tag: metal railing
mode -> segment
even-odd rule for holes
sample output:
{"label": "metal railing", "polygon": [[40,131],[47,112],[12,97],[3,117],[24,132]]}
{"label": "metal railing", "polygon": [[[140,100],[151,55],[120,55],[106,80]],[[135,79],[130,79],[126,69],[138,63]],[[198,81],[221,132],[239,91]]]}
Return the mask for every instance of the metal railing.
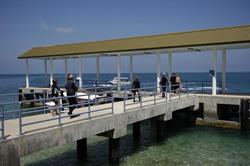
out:
{"label": "metal railing", "polygon": [[[18,119],[19,134],[21,135],[28,131],[24,132],[24,128],[28,126],[37,125],[47,122],[52,121],[54,122],[47,125],[52,126],[61,126],[69,122],[63,120],[70,117],[75,116],[85,115],[76,119],[77,121],[82,120],[89,120],[97,116],[101,116],[109,114],[115,114],[114,105],[115,101],[114,94],[115,93],[112,89],[118,88],[113,86],[110,90],[106,91],[99,91],[99,89],[103,87],[85,88],[86,92],[77,95],[71,96],[63,96],[50,98],[44,94],[43,98],[28,100],[12,102],[4,103],[0,103],[0,118],[2,126],[1,126],[0,130],[2,134],[0,138],[4,138],[4,121],[7,120],[6,116],[13,113],[18,115],[17,119]],[[168,85],[159,87],[155,86],[151,87],[145,86],[139,89],[139,107],[142,107],[154,104],[158,104],[163,102],[167,102],[173,100],[177,100],[183,97],[188,97],[191,93],[195,93],[195,90],[190,91],[189,88],[192,84],[191,82],[187,84],[182,84],[182,88],[177,92],[172,90],[172,87]],[[129,110],[128,106],[138,104],[138,102],[129,102],[134,96],[130,93],[137,89],[132,89],[125,86],[122,91],[117,93],[124,94],[119,97],[123,98],[123,106],[124,112]],[[74,113],[73,115],[68,115],[65,111],[70,109],[71,107],[82,108],[82,110]],[[4,105],[15,105],[19,106],[16,109],[5,111]],[[78,103],[71,105],[66,101],[70,98],[78,98]],[[57,111],[58,115],[50,117],[46,116],[47,112],[52,112],[55,110]],[[35,103],[35,106],[30,108],[25,108],[23,105],[26,103],[31,103],[31,102]],[[165,99],[161,97],[163,88],[166,88]],[[38,118],[27,118],[31,116],[34,117],[34,115],[42,116]],[[55,103],[52,106],[48,105],[49,102]],[[102,114],[95,114],[98,112],[102,112]],[[107,104],[100,106],[99,105],[103,103]],[[41,130],[41,128],[36,128],[36,130]],[[69,121],[74,123],[74,120]]]}
{"label": "metal railing", "polygon": [[[39,107],[21,109],[21,104],[24,102],[19,102],[20,107],[19,114],[19,135],[23,134],[22,130],[24,126],[27,126],[35,124],[44,123],[44,122],[57,120],[57,126],[61,126],[62,125],[62,121],[63,119],[68,117],[84,115],[88,115],[87,118],[83,118],[86,119],[91,119],[91,113],[107,110],[110,110],[110,113],[113,113],[113,104],[109,104],[111,106],[100,109],[92,109],[92,107],[90,107],[96,103],[96,99],[92,101],[90,95],[94,95],[89,93],[87,94],[83,94],[71,96],[50,98],[40,99],[29,100],[28,102],[41,102],[45,103],[50,102],[54,102],[56,101],[62,104],[55,104],[55,106],[46,106],[46,104]],[[31,122],[27,123],[23,122],[23,117],[31,115],[45,113],[54,111],[54,110],[58,111],[58,116],[57,116],[43,120],[39,120],[34,122]],[[74,115],[68,115],[62,114],[63,110],[67,110],[71,108],[72,107],[79,108],[86,107],[88,111],[83,112],[79,113],[75,113]],[[64,103],[60,101],[69,99],[70,98],[77,98],[79,99],[77,104],[73,104],[69,105],[68,103]],[[105,100],[106,103],[113,102],[113,97],[106,97]],[[95,93],[95,95],[99,95],[107,92],[97,92],[99,93]],[[80,100],[82,99],[87,99],[85,100]],[[28,101],[23,101],[26,102]]]}
{"label": "metal railing", "polygon": [[[154,105],[162,103],[167,102],[174,100],[178,100],[184,97],[189,97],[191,93],[192,94],[196,94],[196,91],[194,90],[191,91],[190,92],[188,83],[181,84],[182,88],[178,86],[179,85],[170,85],[154,87],[149,87],[137,89],[131,89],[129,90],[138,92],[137,95],[133,95],[132,97],[127,97],[129,96],[124,95],[124,101],[123,99],[124,105],[124,112],[129,110],[131,110],[126,107],[130,106],[138,106],[136,107],[130,108],[133,109],[141,107],[148,106],[153,104]],[[133,102],[129,102],[128,98],[129,99],[133,98]],[[136,97],[138,98],[138,102],[137,103],[135,99]],[[150,97],[148,98],[145,101],[145,97]],[[147,105],[145,105],[145,103],[150,103]],[[184,86],[185,88],[184,90],[183,88]],[[138,105],[139,102],[139,107]]]}
{"label": "metal railing", "polygon": [[[187,84],[192,84],[196,86],[192,88],[195,88],[198,93],[203,93],[201,94],[205,93],[205,94],[207,93],[211,93],[212,91],[212,82],[210,81],[194,80],[195,81],[189,80],[184,80],[183,82]],[[217,85],[216,90],[217,88],[217,93],[222,93],[222,81],[217,81]]]}

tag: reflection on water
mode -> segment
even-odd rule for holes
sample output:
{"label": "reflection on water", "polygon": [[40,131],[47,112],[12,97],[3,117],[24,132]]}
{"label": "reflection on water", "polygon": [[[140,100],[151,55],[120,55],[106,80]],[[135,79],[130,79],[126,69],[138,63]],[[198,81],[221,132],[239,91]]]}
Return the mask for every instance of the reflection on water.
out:
{"label": "reflection on water", "polygon": [[[141,135],[140,140],[133,140],[131,125],[128,130],[128,135],[120,139],[120,165],[125,166],[133,166],[142,165],[146,166],[157,165],[161,166],[162,165],[250,165],[250,132],[242,133],[241,131],[237,130],[222,129],[202,126],[193,126],[184,128],[187,124],[185,119],[180,118],[177,120],[171,120],[164,124],[164,138],[161,142],[157,142],[155,130],[156,126],[152,120],[142,122]],[[73,143],[57,147],[30,155],[22,159],[22,165],[33,166],[53,166],[58,165],[62,166],[79,165],[85,165],[89,166],[96,165],[109,165],[108,160],[108,139],[101,137],[88,138],[88,159],[83,163],[78,162],[76,158],[76,144]]]}

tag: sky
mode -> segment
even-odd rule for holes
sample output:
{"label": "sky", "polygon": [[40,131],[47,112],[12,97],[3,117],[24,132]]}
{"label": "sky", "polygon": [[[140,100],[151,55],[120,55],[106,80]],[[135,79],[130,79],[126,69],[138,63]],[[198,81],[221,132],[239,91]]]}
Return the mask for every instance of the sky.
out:
{"label": "sky", "polygon": [[[212,28],[246,25],[250,24],[250,0],[0,0],[0,74],[25,74],[25,68],[24,61],[16,58],[33,47],[44,46],[59,44],[102,40],[167,33],[188,31]],[[196,53],[179,53],[173,54],[173,71],[180,72],[208,72],[212,65],[212,52],[200,52]],[[250,72],[250,49],[243,49],[241,50],[231,50],[227,51],[227,70],[233,72],[237,72],[241,71]],[[156,56],[152,55],[144,57],[142,62],[141,56],[134,56],[134,72],[156,72]],[[101,72],[106,73],[112,73],[116,72],[116,58],[101,58],[100,67]],[[83,59],[83,73],[91,73],[95,72],[95,58]],[[44,68],[43,61],[35,60],[30,60],[30,67],[31,73],[44,73]],[[55,61],[54,66],[56,73],[64,73],[63,61]],[[167,54],[161,54],[161,71],[167,71]],[[69,72],[78,72],[77,60],[69,60]],[[128,57],[122,57],[122,72],[129,72],[129,65]],[[219,72],[221,68],[221,53],[219,50],[217,67]]]}

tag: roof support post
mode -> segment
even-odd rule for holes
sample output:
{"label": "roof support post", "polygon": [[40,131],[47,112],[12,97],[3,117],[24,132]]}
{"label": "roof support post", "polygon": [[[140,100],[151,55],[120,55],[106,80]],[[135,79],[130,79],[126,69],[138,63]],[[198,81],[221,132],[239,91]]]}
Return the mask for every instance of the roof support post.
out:
{"label": "roof support post", "polygon": [[99,83],[100,75],[100,58],[98,55],[96,58],[96,85],[100,84]]}
{"label": "roof support post", "polygon": [[117,89],[119,93],[121,89],[121,83],[120,79],[121,75],[121,58],[120,54],[117,54],[117,78],[118,76],[117,85],[118,86]]}
{"label": "roof support post", "polygon": [[52,58],[48,61],[50,61],[50,86],[52,86],[53,80],[54,69],[53,66],[53,59]]}
{"label": "roof support post", "polygon": [[79,88],[82,88],[82,57],[80,56],[78,57],[79,71]]}
{"label": "roof support post", "polygon": [[172,53],[170,52],[168,52],[168,78],[170,78],[172,74]]}
{"label": "roof support post", "polygon": [[130,73],[130,83],[132,86],[133,78],[133,57],[131,54],[129,57]]}
{"label": "roof support post", "polygon": [[44,70],[45,78],[45,82],[44,82],[46,86],[47,84],[47,79],[48,75],[47,64],[47,59],[45,59],[44,62]]}
{"label": "roof support post", "polygon": [[171,84],[170,80],[172,73],[172,52],[169,51],[168,54],[168,79],[170,88],[171,90]]}
{"label": "roof support post", "polygon": [[26,88],[29,88],[29,63],[28,59],[25,60],[26,70]]}
{"label": "roof support post", "polygon": [[222,49],[222,91],[224,94],[226,87],[226,49],[224,49],[226,48]]}
{"label": "roof support post", "polygon": [[160,71],[161,73],[160,67],[161,69],[160,64],[160,52],[158,52],[157,55],[157,92],[160,92],[160,83],[159,85],[160,81]]}
{"label": "roof support post", "polygon": [[212,69],[214,73],[213,72],[212,79],[212,95],[216,95],[217,91],[216,93],[216,86],[217,88],[216,82],[217,84],[216,79],[216,72],[217,58],[217,50],[215,47],[213,50],[213,67],[212,65],[213,68]]}
{"label": "roof support post", "polygon": [[66,83],[68,72],[68,61],[65,57],[64,61],[65,73],[65,81]]}

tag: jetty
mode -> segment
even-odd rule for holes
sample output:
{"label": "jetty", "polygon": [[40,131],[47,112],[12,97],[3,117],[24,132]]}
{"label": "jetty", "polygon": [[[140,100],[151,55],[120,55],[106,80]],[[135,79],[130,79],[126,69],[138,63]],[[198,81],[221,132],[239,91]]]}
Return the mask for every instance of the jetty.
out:
{"label": "jetty", "polygon": [[[77,142],[77,155],[80,160],[86,158],[87,152],[87,138],[95,135],[109,137],[109,159],[111,163],[115,163],[119,162],[119,139],[127,134],[127,126],[132,124],[134,137],[140,137],[140,122],[144,120],[152,119],[158,124],[163,123],[171,119],[174,112],[181,110],[188,116],[192,114],[197,116],[196,123],[208,125],[226,127],[230,126],[234,128],[245,130],[250,130],[250,95],[234,95],[226,93],[226,56],[227,50],[250,48],[250,25],[244,26],[232,27],[186,32],[167,34],[101,41],[69,44],[32,48],[18,58],[25,61],[26,75],[26,83],[25,87],[20,87],[18,95],[20,100],[0,104],[0,119],[1,125],[0,132],[1,136],[0,143],[0,166],[11,165],[20,165],[20,158],[38,151],[72,142]],[[161,54],[166,54],[168,57],[168,79],[172,74],[172,56],[181,52],[200,52],[203,51],[210,51],[212,58],[210,74],[212,78],[211,85],[211,94],[201,94],[197,92],[195,83],[182,83],[182,89],[177,93],[172,90],[171,82],[167,87],[166,97],[161,97],[160,74],[160,60]],[[79,100],[74,111],[75,118],[71,118],[67,113],[68,108],[70,107],[67,103],[67,97],[58,97],[57,99],[66,102],[54,107],[49,107],[44,104],[52,99],[45,94],[50,94],[50,89],[42,87],[34,87],[30,86],[29,75],[29,64],[31,60],[40,60],[44,61],[45,79],[48,74],[48,69],[47,62],[49,62],[50,70],[50,84],[51,86],[54,74],[53,61],[60,60],[64,60],[65,79],[68,73],[68,59],[78,59],[79,69],[79,89],[86,94],[75,95]],[[121,56],[128,56],[130,69],[130,81],[133,82],[133,56],[156,56],[156,77],[154,86],[143,87],[140,94],[141,100],[136,97],[135,103],[129,93],[133,90],[129,87],[122,87],[120,82],[121,74]],[[112,89],[98,92],[98,87],[94,87],[92,91],[88,91],[83,87],[82,68],[82,58],[96,58],[96,83],[100,81],[99,77],[100,73],[100,58],[111,57],[116,58],[117,64],[117,72],[118,82],[116,87]],[[222,91],[218,95],[216,73],[217,57],[220,50],[222,54]],[[4,108],[17,105],[17,109],[13,109],[11,113],[16,114],[16,118],[7,118],[7,113]],[[90,100],[90,95],[98,95],[105,96],[105,102],[101,102]],[[157,134],[160,138],[163,125],[157,125]],[[59,114],[55,116],[51,116],[50,111],[57,108]],[[28,103],[34,106],[30,108],[26,108],[22,106]],[[80,100],[84,96],[89,100]],[[117,94],[120,100],[116,100]]]}

